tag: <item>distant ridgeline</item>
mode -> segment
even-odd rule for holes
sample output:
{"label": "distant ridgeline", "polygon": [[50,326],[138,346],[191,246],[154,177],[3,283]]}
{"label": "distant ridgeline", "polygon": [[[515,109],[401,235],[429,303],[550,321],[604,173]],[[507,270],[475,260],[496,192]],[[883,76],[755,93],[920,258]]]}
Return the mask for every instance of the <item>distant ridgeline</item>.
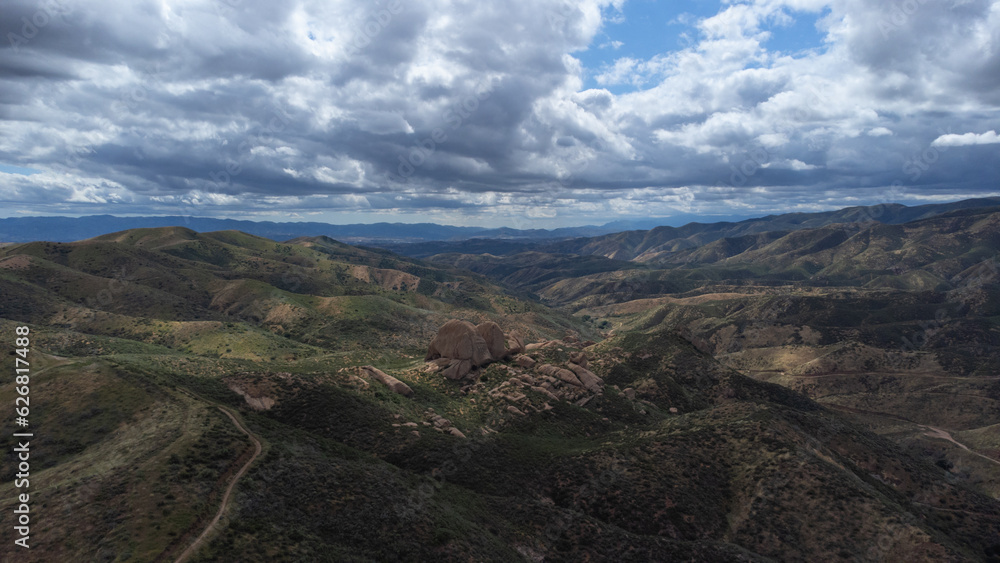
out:
{"label": "distant ridgeline", "polygon": [[[78,217],[17,217],[0,219],[0,242],[29,242],[33,241],[70,242],[128,229],[179,226],[202,232],[236,230],[278,241],[283,241],[306,236],[326,236],[349,243],[364,243],[382,246],[401,246],[406,244],[436,241],[464,241],[472,239],[501,239],[526,243],[598,236],[619,232],[641,230],[664,226],[710,230],[740,228],[757,232],[813,228],[835,223],[877,221],[888,224],[897,224],[959,210],[1000,206],[1000,198],[982,198],[942,204],[934,204],[912,207],[896,204],[846,208],[842,210],[816,213],[794,213],[737,221],[705,223],[683,223],[704,218],[688,215],[638,221],[619,220],[599,226],[591,226],[522,230],[506,228],[460,227],[427,223],[412,224],[390,223],[336,225],[317,222],[286,222],[252,221],[181,216],[143,217],[119,217],[108,215]],[[407,255],[417,255],[423,251],[417,247],[409,249],[392,248]]]}

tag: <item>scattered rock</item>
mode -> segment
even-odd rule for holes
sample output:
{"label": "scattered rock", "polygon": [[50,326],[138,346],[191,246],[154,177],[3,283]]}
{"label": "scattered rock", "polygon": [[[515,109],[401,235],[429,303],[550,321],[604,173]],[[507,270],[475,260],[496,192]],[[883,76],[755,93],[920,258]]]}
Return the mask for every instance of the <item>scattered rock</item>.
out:
{"label": "scattered rock", "polygon": [[402,426],[415,428],[419,425],[415,422],[405,422],[407,423],[403,423]]}
{"label": "scattered rock", "polygon": [[571,371],[567,369],[562,368],[558,368],[554,376],[565,382],[578,387],[585,387],[579,378]]}
{"label": "scattered rock", "polygon": [[536,371],[544,375],[554,377],[564,382],[580,387],[584,387],[583,383],[580,380],[573,372],[567,369],[558,367],[551,364],[543,364],[535,367]]}
{"label": "scattered rock", "polygon": [[351,373],[348,377],[348,381],[352,383],[362,387],[366,389],[369,387],[369,383],[365,380]]}
{"label": "scattered rock", "polygon": [[412,434],[419,439],[420,435],[419,431],[413,430],[415,431],[411,431],[411,435]]}
{"label": "scattered rock", "polygon": [[451,358],[438,358],[429,362],[425,370],[426,372],[431,373],[439,371],[449,366],[452,362]]}
{"label": "scattered rock", "polygon": [[586,353],[582,351],[574,352],[569,354],[569,358],[571,362],[576,364],[587,369],[588,365],[588,357]]}
{"label": "scattered rock", "polygon": [[528,385],[534,385],[538,382],[534,378],[526,374],[524,374],[517,376],[517,380]]}
{"label": "scattered rock", "polygon": [[627,388],[622,391],[622,392],[626,397],[627,398],[631,400],[635,400],[636,396],[635,390],[631,388]]}
{"label": "scattered rock", "polygon": [[544,395],[548,397],[553,400],[558,400],[558,396],[556,395],[548,389],[538,386],[533,386],[529,388],[536,392]]}
{"label": "scattered rock", "polygon": [[574,404],[579,407],[583,407],[592,400],[594,396],[587,396],[575,402]]}
{"label": "scattered rock", "polygon": [[554,376],[559,368],[551,364],[540,364],[535,367],[535,371],[544,375],[550,376]]}
{"label": "scattered rock", "polygon": [[454,427],[452,427],[448,429],[448,431],[451,435],[461,438],[466,438],[466,437],[461,431]]}
{"label": "scattered rock", "polygon": [[523,355],[519,355],[514,358],[517,365],[525,369],[529,369],[535,366],[536,362],[533,358]]}
{"label": "scattered rock", "polygon": [[459,380],[464,378],[471,372],[472,366],[472,361],[467,359],[462,360],[452,359],[447,367],[441,372],[445,377],[452,380]]}
{"label": "scattered rock", "polygon": [[592,392],[596,393],[600,391],[604,383],[602,379],[585,368],[573,363],[568,364],[568,366],[579,379],[585,388]]}
{"label": "scattered rock", "polygon": [[512,405],[508,405],[506,408],[507,412],[509,412],[515,415],[520,416],[526,416],[525,413],[516,407]]}
{"label": "scattered rock", "polygon": [[541,342],[539,343],[531,343],[526,345],[524,349],[526,351],[533,351],[541,348],[547,343],[545,342]]}
{"label": "scattered rock", "polygon": [[677,414],[679,412],[677,408],[675,407],[670,407],[669,410],[670,414],[671,413]]}
{"label": "scattered rock", "polygon": [[389,387],[392,391],[407,397],[413,396],[413,391],[408,385],[372,366],[368,365],[361,368],[372,378],[375,379]]}

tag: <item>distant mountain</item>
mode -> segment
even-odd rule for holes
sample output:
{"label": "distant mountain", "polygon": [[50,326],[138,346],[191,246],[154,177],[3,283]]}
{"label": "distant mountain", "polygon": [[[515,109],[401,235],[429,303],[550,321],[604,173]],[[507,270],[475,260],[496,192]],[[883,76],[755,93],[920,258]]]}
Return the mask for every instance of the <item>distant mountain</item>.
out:
{"label": "distant mountain", "polygon": [[774,232],[784,232],[823,227],[830,225],[874,222],[895,225],[948,214],[995,208],[1000,211],[1000,198],[984,198],[944,204],[934,204],[912,207],[896,204],[846,208],[836,211],[816,213],[795,213],[769,216],[737,222],[703,223],[690,223],[681,227],[665,226],[643,231],[627,231],[587,238],[574,239],[538,247],[542,251],[566,254],[597,255],[618,260],[644,261],[662,258],[673,253],[697,248],[716,241]]}
{"label": "distant mountain", "polygon": [[[629,254],[628,243],[619,250],[616,233],[649,231],[655,239],[680,239],[701,235],[688,241],[696,246],[725,237],[780,230],[818,227],[833,223],[874,221],[897,224],[961,209],[1000,206],[1000,199],[975,199],[960,202],[909,207],[897,204],[849,208],[831,212],[782,214],[734,222],[738,218],[727,217],[730,221],[707,223],[690,223],[691,219],[714,219],[719,217],[687,215],[641,220],[619,220],[600,225],[525,230],[510,228],[461,227],[428,223],[409,224],[387,223],[338,225],[318,222],[274,222],[178,216],[146,217],[120,217],[109,215],[78,217],[21,217],[0,219],[0,243],[37,241],[68,242],[92,238],[109,232],[140,228],[183,227],[199,232],[235,230],[280,242],[301,237],[326,236],[347,243],[385,247],[409,256],[426,256],[441,252],[467,252],[460,246],[451,245],[445,250],[428,253],[429,248],[417,246],[408,248],[404,245],[446,241],[452,243],[476,239],[489,239],[529,244],[587,238],[595,239],[592,247],[586,242],[576,242],[547,249],[547,251],[609,255],[621,251],[620,259]],[[637,234],[628,234],[625,238],[635,242]],[[520,251],[514,246],[508,246],[507,251]]]}
{"label": "distant mountain", "polygon": [[353,224],[343,225],[315,222],[286,222],[254,221],[177,216],[149,217],[118,217],[110,215],[75,217],[32,217],[0,219],[0,242],[27,242],[41,240],[53,242],[70,242],[95,237],[111,231],[179,226],[198,232],[211,232],[223,230],[235,230],[279,241],[303,237],[326,236],[345,242],[385,245],[439,241],[461,241],[475,238],[486,239],[535,241],[597,236],[628,228],[648,228],[659,224],[665,220],[619,221],[603,226],[590,226],[523,230],[508,228],[461,227],[428,223],[409,224],[397,223]]}
{"label": "distant mountain", "polygon": [[199,232],[211,232],[223,230],[236,230],[277,241],[310,236],[327,236],[348,242],[359,242],[371,240],[400,241],[413,241],[465,239],[488,230],[480,227],[456,227],[428,223],[414,224],[388,223],[341,225],[315,222],[285,222],[281,223],[178,216],[148,217],[118,217],[110,215],[75,217],[32,217],[0,219],[0,242],[26,242],[42,240],[54,242],[68,242],[95,237],[109,232],[140,228],[154,228],[176,226],[184,227]]}

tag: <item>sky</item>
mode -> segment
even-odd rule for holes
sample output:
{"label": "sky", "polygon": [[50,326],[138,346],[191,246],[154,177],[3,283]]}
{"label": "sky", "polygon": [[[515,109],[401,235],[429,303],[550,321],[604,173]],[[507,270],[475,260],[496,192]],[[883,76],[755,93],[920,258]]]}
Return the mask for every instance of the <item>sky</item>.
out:
{"label": "sky", "polygon": [[776,0],[663,2],[651,0],[367,0],[3,0],[0,14],[0,216],[65,215],[187,215],[257,220],[355,222],[431,222],[459,225],[553,228],[646,217],[759,215],[891,202],[913,205],[1000,194],[1000,0]]}

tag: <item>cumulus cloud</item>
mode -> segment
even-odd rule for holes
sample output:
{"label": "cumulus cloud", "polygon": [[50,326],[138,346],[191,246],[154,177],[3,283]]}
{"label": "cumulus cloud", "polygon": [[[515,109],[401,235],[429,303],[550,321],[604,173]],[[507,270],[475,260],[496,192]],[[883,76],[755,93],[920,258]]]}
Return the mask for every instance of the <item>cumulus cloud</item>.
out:
{"label": "cumulus cloud", "polygon": [[996,144],[1000,143],[1000,138],[994,129],[985,133],[979,134],[974,133],[958,134],[946,134],[939,137],[931,144],[934,146],[953,147],[962,146],[979,145]]}
{"label": "cumulus cloud", "polygon": [[[669,214],[676,211],[818,209],[883,200],[914,201],[991,193],[1000,179],[997,166],[968,166],[988,146],[948,152],[939,148],[995,142],[1000,122],[1000,0],[897,4],[844,0],[755,0],[721,3],[711,17],[679,16],[688,43],[649,57],[622,56],[605,68],[585,68],[580,54],[591,49],[612,53],[622,45],[605,30],[624,19],[622,0],[432,1],[214,0],[102,0],[93,2],[8,0],[0,26],[0,165],[43,171],[29,176],[0,172],[0,197],[6,208],[55,213],[154,213],[365,212],[444,218],[445,222],[550,225],[599,221],[615,214]],[[823,42],[794,55],[768,47],[773,38],[799,19],[814,22]],[[588,75],[600,88],[584,88]]]}

